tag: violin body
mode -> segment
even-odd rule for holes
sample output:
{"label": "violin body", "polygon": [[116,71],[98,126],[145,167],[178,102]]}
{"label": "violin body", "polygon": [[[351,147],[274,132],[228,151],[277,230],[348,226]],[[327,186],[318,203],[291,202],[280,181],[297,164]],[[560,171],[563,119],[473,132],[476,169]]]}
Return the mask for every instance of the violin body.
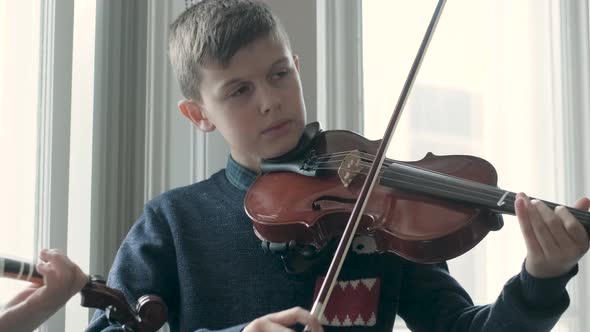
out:
{"label": "violin body", "polygon": [[[343,182],[343,156],[357,150],[364,156],[374,155],[380,141],[371,141],[353,132],[342,130],[318,132],[307,144],[306,152],[288,163],[284,161],[266,167],[272,170],[259,176],[251,186],[245,198],[245,210],[253,222],[255,233],[261,240],[319,251],[341,235],[365,180],[366,166],[359,166],[354,174],[348,174],[348,183]],[[501,216],[487,208],[441,198],[434,194],[425,194],[424,190],[415,190],[415,183],[401,190],[402,185],[396,185],[396,179],[414,176],[405,174],[396,174],[382,177],[370,195],[361,220],[355,234],[364,239],[355,245],[365,247],[357,249],[382,253],[391,252],[410,260],[422,263],[433,263],[456,257],[471,249],[486,236],[489,231],[499,229],[502,225]],[[430,153],[420,161],[400,163],[406,168],[426,170],[435,176],[440,174],[493,186],[497,185],[497,173],[491,164],[480,158],[466,155],[436,156]],[[299,171],[294,173],[295,165],[299,165]],[[391,165],[399,163],[389,160]],[[282,172],[280,164],[284,164]]]}

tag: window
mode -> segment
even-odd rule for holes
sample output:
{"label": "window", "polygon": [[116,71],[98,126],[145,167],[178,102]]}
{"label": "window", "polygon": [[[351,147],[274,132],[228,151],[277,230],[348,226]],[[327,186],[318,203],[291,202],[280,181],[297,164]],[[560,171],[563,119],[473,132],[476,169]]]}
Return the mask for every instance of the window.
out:
{"label": "window", "polygon": [[[414,161],[423,158],[428,151],[437,155],[466,154],[482,157],[494,165],[499,175],[498,187],[515,192],[523,191],[530,195],[555,202],[565,203],[563,191],[555,176],[563,173],[558,154],[561,148],[553,138],[559,132],[557,115],[560,111],[554,53],[552,18],[553,9],[550,1],[530,2],[456,0],[447,3],[389,148],[388,156],[397,160]],[[384,0],[362,2],[364,101],[364,134],[375,140],[382,136],[426,28],[436,5],[436,1],[393,1]],[[478,305],[494,302],[506,281],[520,271],[526,250],[516,217],[505,216],[503,230],[489,234],[475,249],[449,262],[451,272],[467,290]],[[555,331],[570,331],[577,316],[575,306],[571,306],[559,323]]]}
{"label": "window", "polygon": [[[38,102],[40,1],[1,1],[0,6],[0,151],[2,158],[0,165],[0,208],[2,215],[0,222],[0,255],[9,256],[29,260],[36,256],[35,249],[35,197],[37,162],[37,108]],[[26,286],[23,282],[5,279],[0,281],[0,306]]]}

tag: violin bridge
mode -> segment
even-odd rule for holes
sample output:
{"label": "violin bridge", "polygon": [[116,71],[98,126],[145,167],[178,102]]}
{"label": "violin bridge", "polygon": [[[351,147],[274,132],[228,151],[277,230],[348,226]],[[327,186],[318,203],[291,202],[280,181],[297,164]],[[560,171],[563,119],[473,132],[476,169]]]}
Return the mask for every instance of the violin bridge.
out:
{"label": "violin bridge", "polygon": [[356,175],[362,170],[360,153],[357,149],[347,154],[343,161],[341,162],[338,170],[338,174],[341,181],[343,183],[344,187],[348,187]]}

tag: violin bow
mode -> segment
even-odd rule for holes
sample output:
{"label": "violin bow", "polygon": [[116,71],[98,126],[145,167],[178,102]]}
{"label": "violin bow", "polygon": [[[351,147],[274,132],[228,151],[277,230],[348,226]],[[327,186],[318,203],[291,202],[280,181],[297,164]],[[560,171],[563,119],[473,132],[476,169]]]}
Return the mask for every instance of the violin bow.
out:
{"label": "violin bow", "polygon": [[[121,326],[125,331],[132,332],[154,332],[160,329],[167,320],[167,307],[160,297],[153,295],[145,295],[139,298],[136,308],[132,308],[127,302],[122,292],[116,289],[111,288],[105,285],[105,281],[99,276],[88,276],[88,283],[80,290],[81,298],[81,306],[89,308],[94,308],[103,310],[110,324],[116,326]],[[39,285],[43,285],[44,281],[43,277],[36,269],[34,264],[0,256],[0,278],[4,277],[14,279],[30,282]]]}
{"label": "violin bow", "polygon": [[[327,273],[312,307],[311,314],[320,320],[324,312],[325,308],[336,282],[347,253],[349,249],[361,219],[369,197],[377,180],[377,175],[385,159],[385,153],[389,145],[390,141],[418,72],[427,49],[440,17],[445,4],[447,0],[439,0],[417,53],[398,99],[397,103],[384,135],[381,141],[374,160],[370,168],[353,209],[346,227],[342,235]],[[309,331],[307,325],[304,331]]]}

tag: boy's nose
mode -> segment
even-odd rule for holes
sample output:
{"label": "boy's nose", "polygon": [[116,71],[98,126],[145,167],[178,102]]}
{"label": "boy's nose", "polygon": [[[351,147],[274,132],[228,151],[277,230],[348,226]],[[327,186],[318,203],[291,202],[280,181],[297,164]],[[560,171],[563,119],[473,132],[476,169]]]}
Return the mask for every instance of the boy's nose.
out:
{"label": "boy's nose", "polygon": [[280,110],[281,105],[280,101],[280,97],[278,96],[277,92],[271,88],[261,89],[261,99],[260,110],[263,115],[272,111]]}

